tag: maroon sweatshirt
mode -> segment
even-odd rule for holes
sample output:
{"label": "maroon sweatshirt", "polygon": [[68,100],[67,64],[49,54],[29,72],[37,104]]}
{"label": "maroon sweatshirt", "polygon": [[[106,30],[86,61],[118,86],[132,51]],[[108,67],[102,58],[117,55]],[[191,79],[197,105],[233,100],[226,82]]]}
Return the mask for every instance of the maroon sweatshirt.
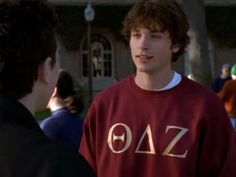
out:
{"label": "maroon sweatshirt", "polygon": [[236,136],[223,105],[219,98],[209,89],[183,76],[181,83],[171,89],[163,91],[148,91],[140,89],[134,82],[134,76],[131,76],[104,91],[95,98],[91,106],[85,122],[84,131],[80,151],[90,164],[96,173],[98,177],[236,177]]}

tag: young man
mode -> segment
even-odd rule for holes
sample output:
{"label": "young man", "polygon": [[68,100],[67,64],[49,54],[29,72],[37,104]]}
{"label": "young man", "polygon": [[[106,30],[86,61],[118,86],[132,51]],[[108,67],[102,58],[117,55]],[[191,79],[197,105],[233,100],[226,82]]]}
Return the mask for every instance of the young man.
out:
{"label": "young man", "polygon": [[88,161],[96,173],[98,177],[196,177],[231,177],[236,176],[236,136],[223,105],[217,96],[209,89],[173,71],[171,67],[171,62],[177,60],[178,56],[182,54],[189,40],[187,34],[189,25],[185,16],[179,5],[173,0],[141,0],[129,12],[124,21],[124,34],[129,39],[132,57],[134,63],[137,69],[136,74],[110,87],[95,98],[91,106],[85,122],[84,131],[80,151]]}
{"label": "young man", "polygon": [[94,176],[86,161],[77,153],[67,148],[60,144],[48,139],[44,134],[33,117],[34,113],[45,108],[56,84],[58,76],[58,66],[55,58],[56,46],[55,32],[56,18],[54,11],[45,1],[35,0],[1,0],[0,3],[0,142],[0,177],[68,177],[92,177]]}
{"label": "young man", "polygon": [[223,88],[218,94],[221,99],[224,103],[226,110],[230,118],[232,124],[235,129],[236,129],[236,63],[231,69],[231,71],[230,71],[232,79],[226,82]]}

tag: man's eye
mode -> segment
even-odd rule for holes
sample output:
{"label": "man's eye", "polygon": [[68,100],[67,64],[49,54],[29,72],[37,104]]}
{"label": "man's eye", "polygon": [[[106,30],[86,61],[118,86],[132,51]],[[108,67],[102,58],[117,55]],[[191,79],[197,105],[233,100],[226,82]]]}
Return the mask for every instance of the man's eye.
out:
{"label": "man's eye", "polygon": [[154,38],[160,39],[161,37],[161,35],[157,34],[152,34],[151,37]]}
{"label": "man's eye", "polygon": [[138,33],[132,33],[132,36],[135,37],[139,37],[141,35]]}

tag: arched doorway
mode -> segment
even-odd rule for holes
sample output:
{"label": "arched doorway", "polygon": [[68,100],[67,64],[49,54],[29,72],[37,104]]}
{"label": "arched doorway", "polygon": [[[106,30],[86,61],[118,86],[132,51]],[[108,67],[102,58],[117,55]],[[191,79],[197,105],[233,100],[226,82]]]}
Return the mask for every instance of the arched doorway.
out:
{"label": "arched doorway", "polygon": [[[92,59],[93,87],[93,92],[95,95],[98,91],[99,92],[113,83],[114,83],[114,68],[113,49],[110,40],[108,40],[108,38],[103,35],[99,34],[92,34],[91,39],[91,47]],[[88,77],[88,48],[87,39],[85,39],[82,43],[82,63],[81,74],[85,81]]]}

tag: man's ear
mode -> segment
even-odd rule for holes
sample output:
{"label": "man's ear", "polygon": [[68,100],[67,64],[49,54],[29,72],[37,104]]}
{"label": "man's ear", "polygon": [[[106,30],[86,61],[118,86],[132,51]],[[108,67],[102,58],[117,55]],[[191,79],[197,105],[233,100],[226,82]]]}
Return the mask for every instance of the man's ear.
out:
{"label": "man's ear", "polygon": [[50,70],[52,69],[50,63],[52,59],[50,58],[52,57],[47,57],[45,61],[41,64],[40,65],[38,69],[38,80],[44,83],[44,84],[48,84],[49,82],[49,78]]}
{"label": "man's ear", "polygon": [[180,45],[179,44],[176,44],[172,45],[171,49],[173,53],[177,53],[180,49]]}

